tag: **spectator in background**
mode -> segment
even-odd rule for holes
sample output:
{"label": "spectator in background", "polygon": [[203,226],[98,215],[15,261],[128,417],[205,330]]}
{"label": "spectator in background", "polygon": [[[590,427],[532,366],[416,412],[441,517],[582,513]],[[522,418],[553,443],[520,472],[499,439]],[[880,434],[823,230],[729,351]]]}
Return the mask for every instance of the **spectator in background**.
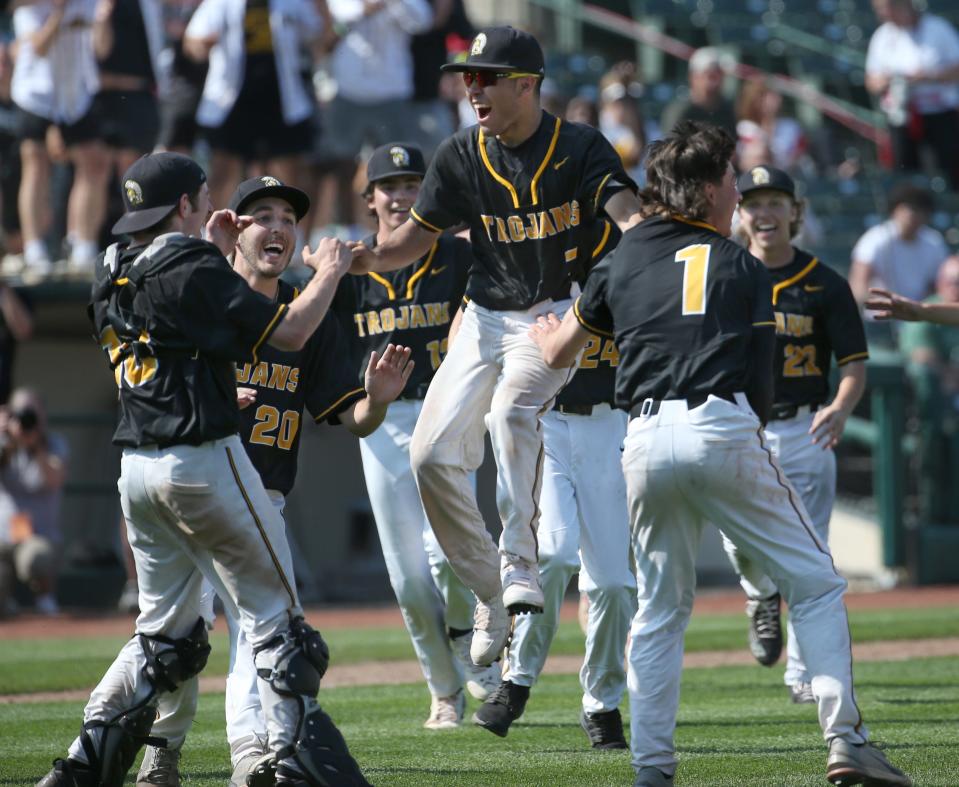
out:
{"label": "spectator in background", "polygon": [[2,40],[0,44],[0,228],[3,236],[0,242],[0,257],[6,254],[18,254],[22,252],[22,243],[17,206],[17,196],[20,180],[20,166],[18,124],[18,113],[10,95],[13,66],[10,41]]}
{"label": "spectator in background", "polygon": [[939,267],[949,254],[942,235],[926,224],[935,206],[932,195],[928,190],[904,182],[894,188],[889,195],[890,213],[886,221],[866,231],[857,242],[852,253],[849,282],[857,302],[862,303],[867,299],[869,287],[877,287],[898,292],[913,300],[922,300],[933,291]]}
{"label": "spectator in background", "polygon": [[942,18],[919,10],[912,0],[873,0],[873,7],[881,24],[870,39],[867,52],[865,83],[868,91],[877,96],[889,123],[895,167],[912,171],[920,169],[920,149],[927,146],[934,155],[938,167],[947,174],[954,189],[959,187],[959,102],[959,34],[949,22]]}
{"label": "spectator in background", "polygon": [[253,176],[268,171],[286,183],[301,184],[307,156],[312,147],[314,103],[311,85],[301,77],[301,55],[321,36],[322,24],[315,0],[203,0],[188,24],[182,48],[195,62],[210,62],[196,119],[210,146],[209,188],[213,206],[224,206],[244,175],[245,168],[252,164]]}
{"label": "spectator in background", "polygon": [[596,128],[599,128],[599,109],[596,102],[584,96],[574,96],[567,104],[564,115],[566,121],[580,123]]}
{"label": "spectator in background", "polygon": [[[940,393],[959,411],[959,326],[937,324],[925,322],[911,322],[903,325],[898,337],[900,350],[907,358],[913,370],[932,374],[940,385]],[[955,255],[946,258],[938,270],[935,294],[926,299],[926,303],[940,303],[959,304],[959,256]]]}
{"label": "spectator in background", "polygon": [[167,92],[160,96],[159,115],[160,125],[157,141],[157,148],[189,155],[192,153],[197,134],[196,114],[207,74],[207,61],[196,62],[185,54],[183,47],[183,38],[189,21],[199,4],[199,0],[164,0],[162,8],[165,43],[164,59],[171,64]]}
{"label": "spectator in background", "polygon": [[11,500],[13,513],[7,528],[8,555],[12,558],[19,579],[29,584],[34,594],[37,610],[45,614],[55,614],[58,610],[55,594],[57,555],[61,544],[60,509],[66,473],[67,445],[62,437],[47,430],[45,410],[39,396],[29,389],[21,388],[14,391],[8,407],[0,411],[0,486]]}
{"label": "spectator in background", "polygon": [[81,271],[88,271],[98,253],[98,235],[105,216],[106,202],[107,156],[99,137],[99,122],[92,104],[98,83],[92,38],[94,0],[38,0],[16,8],[13,17],[17,51],[12,86],[12,98],[21,111],[21,136],[22,178],[18,201],[24,241],[24,261],[28,271],[43,275],[51,270],[51,261],[43,237],[51,219],[47,189],[51,164],[46,151],[51,126],[55,125],[75,172],[67,208],[67,228],[71,266]]}
{"label": "spectator in background", "polygon": [[0,282],[0,406],[6,405],[11,393],[13,382],[13,372],[17,345],[31,337],[33,329],[33,320],[28,306],[16,291],[4,283]]}
{"label": "spectator in background", "polygon": [[[413,111],[414,85],[413,59],[410,48],[412,36],[429,31],[434,19],[434,11],[426,0],[328,0],[329,10],[342,37],[329,58],[328,67],[336,88],[335,97],[324,107],[323,126],[318,148],[319,164],[330,169],[336,181],[334,204],[340,208],[339,223],[353,226],[359,217],[353,179],[357,172],[359,154],[364,146],[377,147],[391,140],[406,140]],[[332,215],[329,204],[324,204],[317,209],[323,216]],[[324,199],[332,192],[324,190]]]}
{"label": "spectator in background", "polygon": [[689,120],[712,123],[725,129],[735,138],[736,134],[736,118],[733,104],[724,97],[722,90],[726,72],[729,68],[728,57],[715,47],[704,47],[695,51],[688,64],[689,93],[687,98],[678,98],[668,105],[662,115],[661,126],[663,133],[669,133],[682,121]]}
{"label": "spectator in background", "polygon": [[[736,103],[738,150],[741,157],[743,147],[763,141],[769,148],[772,161],[764,162],[795,175],[807,151],[807,139],[801,125],[794,118],[780,117],[783,100],[781,95],[768,87],[762,78],[753,78],[742,83]],[[752,168],[741,164],[740,171],[747,171]]]}

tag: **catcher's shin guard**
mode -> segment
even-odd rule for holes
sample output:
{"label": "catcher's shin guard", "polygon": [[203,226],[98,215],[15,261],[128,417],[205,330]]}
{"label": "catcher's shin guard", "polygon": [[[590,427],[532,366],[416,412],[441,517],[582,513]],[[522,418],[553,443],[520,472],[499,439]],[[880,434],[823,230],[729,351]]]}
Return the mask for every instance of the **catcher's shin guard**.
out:
{"label": "catcher's shin guard", "polygon": [[368,787],[342,736],[329,716],[322,711],[315,698],[329,661],[328,649],[320,634],[298,617],[290,623],[290,629],[254,651],[258,676],[269,684],[277,698],[262,697],[265,710],[284,726],[283,737],[288,742],[276,752],[277,768],[277,785],[292,787]]}

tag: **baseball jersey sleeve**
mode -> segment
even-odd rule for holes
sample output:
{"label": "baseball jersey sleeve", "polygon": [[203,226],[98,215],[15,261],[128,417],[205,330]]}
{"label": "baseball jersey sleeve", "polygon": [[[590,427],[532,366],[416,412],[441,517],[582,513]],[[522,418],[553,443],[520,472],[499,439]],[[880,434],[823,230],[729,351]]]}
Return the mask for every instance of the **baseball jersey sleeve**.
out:
{"label": "baseball jersey sleeve", "polygon": [[762,263],[743,252],[751,269],[753,284],[752,323],[753,327],[776,327],[774,310],[772,304],[772,285],[770,277]]}
{"label": "baseball jersey sleeve", "polygon": [[593,334],[604,337],[613,337],[613,319],[607,300],[607,292],[609,269],[609,264],[615,254],[610,254],[599,264],[593,269],[587,278],[584,289],[573,305],[574,316],[583,328]]}
{"label": "baseball jersey sleeve", "polygon": [[302,366],[303,379],[299,383],[306,386],[305,406],[317,422],[339,423],[338,415],[366,396],[365,388],[357,384],[355,369],[349,343],[335,315],[328,313],[310,340],[306,354],[306,361]]}
{"label": "baseball jersey sleeve", "polygon": [[461,182],[462,163],[455,142],[455,137],[450,137],[439,146],[422,183],[417,200],[411,212],[411,216],[416,223],[430,231],[439,232],[470,220],[471,204],[468,195],[472,190],[468,184]]}
{"label": "baseball jersey sleeve", "polygon": [[288,308],[286,304],[278,304],[251,289],[239,275],[235,273],[224,258],[210,254],[193,268],[187,276],[182,278],[177,298],[180,328],[201,352],[212,357],[243,362],[256,361],[259,349],[269,338],[279,324]]}
{"label": "baseball jersey sleeve", "polygon": [[828,296],[825,313],[825,327],[838,366],[855,361],[865,360],[869,357],[864,328],[858,305],[855,301],[848,283],[837,275],[827,292]]}
{"label": "baseball jersey sleeve", "polygon": [[581,205],[591,206],[593,213],[598,212],[613,195],[625,189],[637,191],[636,183],[625,173],[621,158],[605,137],[596,132],[585,152],[580,185],[578,192],[578,199]]}

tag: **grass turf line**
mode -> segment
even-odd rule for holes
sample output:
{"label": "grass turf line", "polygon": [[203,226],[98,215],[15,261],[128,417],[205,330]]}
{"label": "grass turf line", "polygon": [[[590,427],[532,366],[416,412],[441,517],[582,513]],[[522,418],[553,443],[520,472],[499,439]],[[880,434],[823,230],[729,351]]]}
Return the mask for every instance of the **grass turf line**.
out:
{"label": "grass turf line", "polygon": [[[421,728],[430,700],[422,685],[344,688],[321,692],[322,703],[336,720],[370,781],[378,787],[434,785],[513,787],[631,785],[633,775],[627,752],[591,752],[577,721],[581,692],[574,676],[546,676],[533,691],[526,713],[504,741],[468,723],[458,730],[432,733]],[[781,682],[782,667],[767,670],[757,666],[686,670],[676,738],[681,761],[676,787],[793,787],[824,784],[826,752],[812,706],[792,706]],[[857,664],[857,696],[873,736],[921,787],[955,787],[959,782],[959,748],[954,731],[959,712],[958,658]],[[81,702],[0,706],[0,785],[30,785],[44,773],[53,757],[61,755],[78,728]],[[223,695],[202,696],[200,710],[183,756],[184,787],[221,787],[229,777],[228,752],[223,732]],[[471,699],[468,714],[477,706]]]}

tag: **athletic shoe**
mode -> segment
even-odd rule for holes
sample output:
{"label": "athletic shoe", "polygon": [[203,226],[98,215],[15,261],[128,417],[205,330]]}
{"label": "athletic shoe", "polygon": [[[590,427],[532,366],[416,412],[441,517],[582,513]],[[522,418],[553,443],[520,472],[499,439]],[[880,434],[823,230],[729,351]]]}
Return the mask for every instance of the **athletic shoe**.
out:
{"label": "athletic shoe", "polygon": [[236,762],[228,787],[273,787],[276,779],[276,763],[274,755],[270,752],[260,752],[252,751]]}
{"label": "athletic shoe", "polygon": [[502,652],[506,645],[510,631],[510,619],[500,597],[496,597],[487,603],[477,601],[474,612],[474,628],[470,648],[470,656],[474,664],[481,666],[488,666],[500,657]]}
{"label": "athletic shoe", "polygon": [[587,734],[592,748],[605,750],[616,749],[627,749],[627,743],[624,736],[621,714],[617,708],[606,712],[590,713],[582,712],[580,716],[580,725]]}
{"label": "athletic shoe", "polygon": [[530,691],[529,687],[519,685],[507,680],[503,680],[498,688],[492,692],[472,717],[473,722],[500,737],[506,737],[511,724],[523,714]]}
{"label": "athletic shoe", "polygon": [[913,783],[911,779],[888,761],[881,751],[868,743],[858,745],[838,738],[832,740],[827,763],[827,780],[838,787],[848,787],[862,784],[868,787],[911,787]]}
{"label": "athletic shoe", "polygon": [[656,767],[650,766],[644,766],[638,770],[633,787],[672,787],[673,783],[673,777],[666,775]]}
{"label": "athletic shoe", "polygon": [[538,565],[512,556],[503,557],[501,573],[503,592],[503,602],[510,615],[526,613],[542,613],[545,602],[539,579]]}
{"label": "athletic shoe", "polygon": [[748,600],[746,604],[746,613],[750,620],[749,637],[749,645],[751,653],[762,666],[771,666],[779,660],[782,650],[783,642],[780,611],[781,597],[778,593],[765,599],[755,600]]}
{"label": "athletic shoe", "polygon": [[159,784],[165,787],[180,787],[181,783],[179,771],[180,749],[146,746],[144,756],[137,776],[136,787],[152,787]]}
{"label": "athletic shoe", "polygon": [[56,758],[53,763],[53,769],[38,782],[36,787],[96,787],[96,782],[92,773],[87,765],[71,759]]}
{"label": "athletic shoe", "polygon": [[465,681],[465,687],[471,696],[483,702],[500,683],[502,679],[502,662],[498,660],[485,667],[476,665],[471,658],[470,649],[472,634],[461,636],[451,639],[451,647],[455,657],[463,669]]}
{"label": "athletic shoe", "polygon": [[432,696],[430,715],[423,725],[425,729],[437,730],[454,729],[459,727],[465,712],[465,696],[461,688],[455,694],[444,697]]}
{"label": "athletic shoe", "polygon": [[789,685],[789,688],[792,702],[796,704],[814,704],[818,701],[813,693],[811,683],[805,682],[798,683]]}

